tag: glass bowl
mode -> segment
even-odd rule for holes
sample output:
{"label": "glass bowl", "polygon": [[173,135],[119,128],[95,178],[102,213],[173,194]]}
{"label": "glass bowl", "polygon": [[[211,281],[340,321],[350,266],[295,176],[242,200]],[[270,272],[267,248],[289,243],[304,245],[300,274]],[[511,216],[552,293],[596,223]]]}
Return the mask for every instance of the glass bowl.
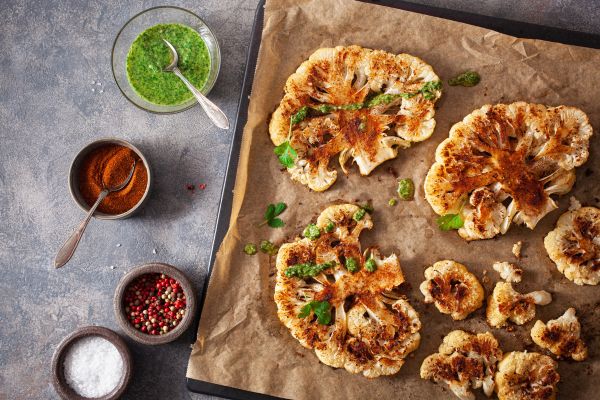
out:
{"label": "glass bowl", "polygon": [[118,33],[113,45],[111,60],[113,76],[119,88],[126,98],[136,106],[145,110],[155,113],[162,114],[176,113],[189,109],[198,103],[194,97],[183,103],[175,105],[160,105],[149,102],[136,93],[128,81],[126,67],[126,60],[131,44],[143,31],[158,24],[176,23],[185,25],[197,31],[206,44],[210,58],[210,69],[206,84],[201,88],[197,88],[206,96],[215,84],[219,72],[221,60],[220,49],[216,37],[203,20],[195,14],[182,8],[171,6],[158,6],[146,10],[136,15],[129,20]]}

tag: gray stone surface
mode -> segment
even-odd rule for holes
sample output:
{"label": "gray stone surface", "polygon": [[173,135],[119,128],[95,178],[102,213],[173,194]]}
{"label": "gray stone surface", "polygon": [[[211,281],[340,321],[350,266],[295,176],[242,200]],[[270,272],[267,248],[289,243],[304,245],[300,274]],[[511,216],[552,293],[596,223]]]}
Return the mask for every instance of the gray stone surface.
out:
{"label": "gray stone surface", "polygon": [[[164,1],[9,1],[0,1],[0,260],[3,276],[0,280],[0,399],[30,399],[57,398],[49,379],[50,356],[60,339],[80,325],[96,324],[118,329],[112,313],[112,293],[120,277],[135,265],[154,260],[167,262],[184,269],[199,289],[207,272],[210,248],[231,134],[214,129],[199,108],[171,116],[156,116],[135,108],[121,95],[111,76],[110,51],[116,31],[135,13]],[[69,196],[66,179],[70,161],[77,151],[91,140],[106,136],[124,137],[139,146],[151,162],[156,177],[150,201],[138,216],[124,221],[92,221],[72,262],[59,271],[50,266],[57,248],[83,215]],[[181,0],[177,4],[197,12],[214,29],[223,49],[222,73],[210,97],[234,120],[252,23],[257,0],[207,1]],[[536,0],[528,1],[486,0],[482,1],[414,0],[424,3],[591,32],[600,33],[600,12],[597,1]],[[128,341],[135,360],[134,378],[125,399],[210,398],[188,393],[183,382],[189,350],[188,337],[171,344],[151,348]],[[184,188],[187,183],[207,183],[206,189],[192,194]]]}

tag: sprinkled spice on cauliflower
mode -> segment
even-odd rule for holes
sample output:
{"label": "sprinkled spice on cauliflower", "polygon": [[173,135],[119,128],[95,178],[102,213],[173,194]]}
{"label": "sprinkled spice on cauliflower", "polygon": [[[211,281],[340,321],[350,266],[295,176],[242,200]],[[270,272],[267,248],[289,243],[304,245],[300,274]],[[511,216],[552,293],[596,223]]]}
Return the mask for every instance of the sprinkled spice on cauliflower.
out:
{"label": "sprinkled spice on cauliflower", "polygon": [[496,285],[492,294],[488,299],[488,303],[486,311],[487,322],[493,327],[498,328],[507,325],[509,320],[518,325],[521,325],[531,320],[535,317],[535,305],[548,305],[552,300],[550,293],[543,291],[536,291],[526,294],[521,294],[513,289],[511,283],[503,282],[498,282]]}
{"label": "sprinkled spice on cauliflower", "polygon": [[600,209],[593,207],[585,207],[564,213],[557,222],[555,229],[548,233],[544,240],[544,244],[549,256],[556,265],[558,270],[577,285],[597,285],[600,281]]}
{"label": "sprinkled spice on cauliflower", "polygon": [[[276,261],[277,272],[274,298],[278,309],[278,317],[296,339],[304,346],[314,350],[320,361],[335,368],[343,368],[352,373],[360,373],[369,378],[395,374],[400,370],[406,357],[419,346],[421,324],[417,313],[406,300],[400,297],[394,290],[405,281],[397,256],[382,257],[377,250],[371,248],[362,253],[359,239],[362,229],[370,229],[373,225],[369,213],[358,221],[352,217],[361,208],[350,204],[329,206],[318,218],[316,225],[321,231],[320,237],[313,239],[305,238],[281,245]],[[304,264],[326,267],[308,269],[314,274],[285,274],[288,269]],[[349,258],[354,259],[359,267],[353,274],[344,267]],[[333,222],[336,228],[330,232],[325,228]]]}
{"label": "sprinkled spice on cauliflower", "polygon": [[292,179],[316,191],[326,191],[337,179],[337,171],[330,166],[331,159],[339,155],[339,163],[343,172],[347,174],[346,163],[352,159],[357,164],[361,175],[369,175],[378,165],[397,156],[399,148],[407,148],[414,142],[426,140],[432,135],[435,125],[435,103],[441,96],[441,82],[431,67],[419,58],[406,54],[395,55],[384,51],[367,49],[358,46],[338,47],[332,48],[321,48],[314,52],[288,79],[285,86],[285,94],[270,121],[269,131],[272,142],[278,147],[284,145],[293,149],[293,159],[286,159],[286,167]]}
{"label": "sprinkled spice on cauliflower", "polygon": [[471,313],[481,307],[484,299],[484,290],[477,278],[462,264],[449,260],[437,261],[433,266],[426,269],[424,274],[426,279],[420,286],[421,291],[425,297],[425,303],[434,303],[436,307],[441,313],[448,314],[455,320],[463,320]]}
{"label": "sprinkled spice on cauliflower", "polygon": [[421,379],[430,379],[436,382],[445,382],[456,396],[463,400],[474,400],[475,396],[469,388],[477,389],[482,387],[484,392],[488,397],[493,393],[494,387],[493,379],[497,361],[502,358],[502,352],[495,337],[491,333],[471,334],[458,329],[445,336],[438,352],[429,356],[423,361],[420,372]]}
{"label": "sprinkled spice on cauliflower", "polygon": [[560,377],[557,371],[557,363],[551,358],[545,355],[533,352],[517,352],[508,352],[498,364],[498,370],[495,376],[495,388],[499,400],[552,400],[556,399],[557,387]]}
{"label": "sprinkled spice on cauliflower", "polygon": [[576,361],[584,361],[587,357],[587,347],[584,341],[580,338],[581,330],[580,324],[576,316],[576,312],[574,308],[568,308],[562,316],[554,320],[549,320],[546,324],[540,320],[537,321],[531,331],[531,336],[534,342],[539,346],[562,358],[571,358]]}
{"label": "sprinkled spice on cauliflower", "polygon": [[552,107],[518,102],[511,104],[486,105],[470,114],[451,128],[449,137],[437,147],[435,162],[427,174],[424,187],[427,200],[438,215],[460,214],[464,223],[457,233],[466,240],[488,239],[500,234],[505,234],[512,223],[524,224],[532,230],[541,218],[558,207],[550,195],[570,192],[575,180],[575,168],[582,165],[588,158],[589,139],[592,134],[592,128],[585,113],[577,108],[564,106]]}

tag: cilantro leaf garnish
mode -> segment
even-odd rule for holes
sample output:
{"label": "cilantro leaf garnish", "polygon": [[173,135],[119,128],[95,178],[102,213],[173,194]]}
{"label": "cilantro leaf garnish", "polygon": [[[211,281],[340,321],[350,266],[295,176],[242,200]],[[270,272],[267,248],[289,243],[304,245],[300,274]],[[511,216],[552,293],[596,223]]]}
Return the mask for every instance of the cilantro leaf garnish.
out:
{"label": "cilantro leaf garnish", "polygon": [[266,211],[265,211],[263,224],[267,224],[271,227],[276,228],[283,227],[285,224],[281,219],[276,217],[285,211],[288,206],[284,203],[280,202],[275,204],[269,204]]}
{"label": "cilantro leaf garnish", "polygon": [[447,214],[437,218],[436,222],[440,230],[445,231],[453,230],[461,228],[463,226],[464,222],[460,214]]}
{"label": "cilantro leaf garnish", "polygon": [[287,168],[290,168],[294,166],[294,163],[297,157],[297,153],[291,145],[289,141],[285,141],[274,149],[274,153],[278,156],[280,163]]}
{"label": "cilantro leaf garnish", "polygon": [[300,312],[298,315],[299,318],[305,318],[309,316],[312,310],[317,317],[318,323],[322,325],[328,325],[331,321],[331,306],[328,301],[311,301],[302,307]]}

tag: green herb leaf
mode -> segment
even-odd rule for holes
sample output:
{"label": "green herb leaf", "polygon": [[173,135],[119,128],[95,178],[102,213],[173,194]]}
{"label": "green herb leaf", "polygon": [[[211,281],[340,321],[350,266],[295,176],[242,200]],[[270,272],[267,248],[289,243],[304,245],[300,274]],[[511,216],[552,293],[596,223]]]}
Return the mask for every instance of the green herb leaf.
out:
{"label": "green herb leaf", "polygon": [[366,210],[363,208],[358,209],[353,215],[353,220],[357,221],[357,222],[363,219],[366,213]]}
{"label": "green herb leaf", "polygon": [[257,249],[255,244],[251,243],[249,243],[245,245],[243,251],[248,255],[254,255],[257,253]]}
{"label": "green herb leaf", "polygon": [[451,86],[457,86],[459,85],[467,87],[471,87],[476,85],[480,82],[481,78],[477,72],[473,71],[467,71],[454,78],[448,80],[448,84]]}
{"label": "green herb leaf", "polygon": [[404,178],[399,181],[398,186],[397,192],[400,199],[406,201],[413,200],[415,191],[415,186],[413,181],[409,178]]}
{"label": "green herb leaf", "polygon": [[335,223],[334,225],[333,221],[329,220],[328,224],[324,227],[325,232],[329,233],[333,232],[335,228]]}
{"label": "green herb leaf", "polygon": [[360,266],[358,262],[355,258],[350,257],[348,258],[347,258],[345,262],[345,266],[348,271],[352,273],[357,272],[360,268]]}
{"label": "green herb leaf", "polygon": [[311,301],[302,307],[300,312],[298,315],[299,318],[305,318],[309,316],[311,311],[313,311],[317,317],[318,324],[327,325],[331,322],[331,305],[326,301]]}
{"label": "green herb leaf", "polygon": [[294,163],[297,157],[297,152],[294,150],[289,141],[287,141],[274,148],[274,152],[278,157],[280,163],[287,168],[290,168],[294,166]]}
{"label": "green herb leaf", "polygon": [[284,273],[286,277],[297,277],[303,279],[309,277],[313,277],[319,274],[323,271],[327,269],[332,268],[336,263],[332,261],[321,264],[316,264],[311,262],[293,265],[287,268]]}
{"label": "green herb leaf", "polygon": [[309,107],[307,106],[302,106],[296,113],[291,116],[290,121],[290,122],[292,126],[297,124],[304,120],[307,116],[308,115]]}
{"label": "green herb leaf", "polygon": [[284,226],[285,224],[281,219],[275,217],[283,213],[287,209],[287,205],[282,202],[274,204],[270,204],[268,205],[264,215],[264,220],[263,224],[266,222],[270,227],[277,228]]}
{"label": "green herb leaf", "polygon": [[268,225],[273,228],[279,228],[284,226],[286,224],[279,218],[273,218],[267,222]]}
{"label": "green herb leaf", "polygon": [[425,84],[419,91],[423,96],[425,99],[430,100],[434,100],[436,96],[436,91],[441,89],[442,85],[441,81],[430,81],[426,83]]}
{"label": "green herb leaf", "polygon": [[373,258],[369,258],[365,263],[365,269],[369,272],[374,272],[377,268],[377,266],[375,261]]}
{"label": "green herb leaf", "polygon": [[278,251],[278,247],[268,240],[262,240],[260,244],[260,250],[264,253],[268,254],[272,256],[276,255]]}
{"label": "green herb leaf", "polygon": [[312,240],[319,238],[321,233],[319,228],[317,225],[313,224],[309,224],[304,230],[303,232],[303,236]]}
{"label": "green herb leaf", "polygon": [[282,213],[287,209],[287,205],[285,203],[281,202],[280,202],[274,205],[274,215],[272,216],[278,216]]}
{"label": "green herb leaf", "polygon": [[464,222],[460,215],[461,214],[448,214],[440,217],[436,221],[438,226],[440,230],[445,231],[453,230],[461,228],[463,226]]}

